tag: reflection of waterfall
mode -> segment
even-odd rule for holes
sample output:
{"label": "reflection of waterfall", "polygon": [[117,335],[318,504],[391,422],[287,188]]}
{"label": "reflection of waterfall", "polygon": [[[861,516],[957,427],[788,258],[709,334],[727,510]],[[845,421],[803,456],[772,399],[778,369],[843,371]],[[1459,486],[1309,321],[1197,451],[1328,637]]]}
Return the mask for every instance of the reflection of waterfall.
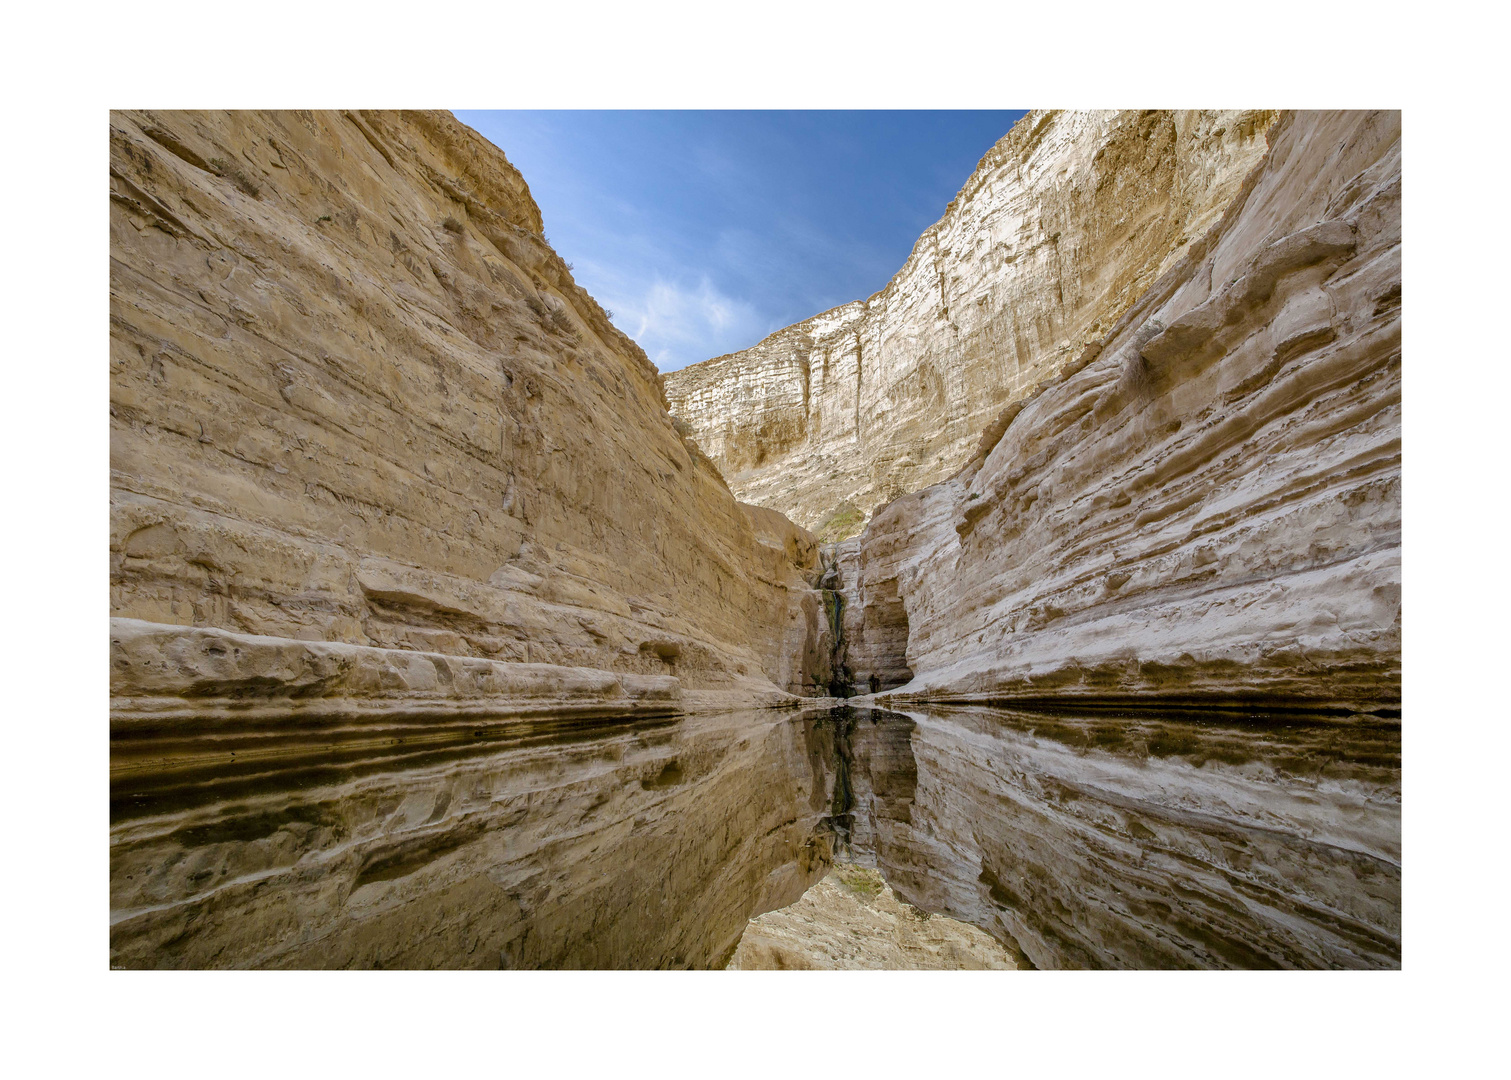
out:
{"label": "reflection of waterfall", "polygon": [[855,711],[848,706],[830,710],[827,720],[832,732],[834,779],[830,805],[830,814],[824,821],[834,831],[836,853],[851,855],[856,801],[852,775],[852,758],[851,735],[855,727]]}
{"label": "reflection of waterfall", "polygon": [[979,707],[921,708],[906,713],[844,705],[789,714],[761,711],[669,719],[611,718],[524,721],[495,737],[459,738],[447,727],[433,740],[390,746],[344,745],[340,768],[315,769],[294,750],[185,764],[173,787],[147,788],[127,774],[113,793],[111,838],[112,962],[120,966],[585,967],[723,966],[750,916],[793,903],[828,871],[833,854],[878,869],[901,900],[976,925],[1035,967],[1398,967],[1400,963],[1400,727],[1387,722],[1309,719],[1071,716]]}

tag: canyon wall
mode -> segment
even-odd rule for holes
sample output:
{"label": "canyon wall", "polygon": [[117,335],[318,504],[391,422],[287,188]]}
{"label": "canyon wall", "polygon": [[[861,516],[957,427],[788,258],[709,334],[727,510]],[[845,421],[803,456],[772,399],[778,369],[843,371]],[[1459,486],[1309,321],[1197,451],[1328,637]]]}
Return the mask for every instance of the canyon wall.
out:
{"label": "canyon wall", "polygon": [[862,693],[897,690],[917,700],[1002,700],[1131,706],[1186,704],[1390,711],[1400,707],[1400,146],[1397,114],[1330,113],[1287,116],[1269,131],[1268,147],[1215,224],[1108,331],[1024,400],[1011,402],[987,427],[970,460],[952,476],[882,507],[859,536],[832,546],[844,629],[834,679]]}
{"label": "canyon wall", "polygon": [[[1399,957],[1400,554],[1400,114],[1036,114],[1002,141],[887,292],[771,338],[760,363],[717,361],[674,381],[672,395],[728,422],[669,417],[657,374],[550,251],[526,185],[500,152],[443,113],[111,114],[111,963],[120,966],[721,966],[752,914],[791,903],[825,874],[834,850],[881,869],[901,899],[981,926],[1026,966],[1393,966]],[[800,517],[837,535],[886,498],[859,536],[828,546],[772,508],[739,503],[699,444]],[[698,714],[854,687],[901,711]],[[1376,713],[1328,724],[1303,712]]]}
{"label": "canyon wall", "polygon": [[853,534],[879,505],[953,475],[976,451],[982,434],[1008,407],[1062,376],[1220,217],[1264,148],[1273,112],[1050,112],[1031,112],[988,152],[939,222],[923,234],[903,268],[881,292],[784,329],[747,350],[694,365],[666,376],[667,401],[742,500],[774,508],[827,541]]}
{"label": "canyon wall", "polygon": [[844,588],[866,636],[874,622],[881,636],[848,644],[852,654],[872,649],[871,667],[912,673],[898,699],[1039,701],[1059,707],[1205,705],[1388,712],[1399,709],[1401,645],[1401,386],[1400,115],[1352,112],[1287,115],[1269,132],[1269,150],[1223,216],[1104,336],[1033,398],[1004,412],[971,462],[946,481],[896,500],[872,520],[857,547],[856,570]]}
{"label": "canyon wall", "polygon": [[[118,964],[497,964],[508,939],[543,925],[502,913],[512,894],[479,883],[507,862],[502,850],[467,846],[515,812],[485,794],[498,777],[475,758],[501,740],[560,739],[586,725],[629,725],[702,707],[781,703],[827,686],[831,631],[813,581],[821,570],[814,538],[774,512],[738,503],[706,456],[672,424],[654,366],[607,319],[543,239],[539,209],[505,155],[445,113],[115,113],[110,116],[110,565],[112,961]],[[707,965],[731,947],[761,890],[740,886],[716,942],[684,945],[627,930],[592,944],[520,944],[508,963],[651,963],[658,954]],[[473,868],[467,885],[410,871],[458,857]],[[464,893],[497,936],[468,937],[454,906]],[[422,939],[400,955],[381,939],[400,925]],[[769,834],[794,816],[775,807],[747,826]],[[381,881],[376,909],[354,911]],[[732,849],[714,844],[698,858],[719,860]],[[801,893],[778,887],[772,907]]]}
{"label": "canyon wall", "polygon": [[[111,124],[111,616],[117,714],[188,692],[198,713],[246,695],[355,698],[446,694],[460,664],[478,696],[507,699],[510,664],[558,667],[562,700],[578,697],[579,669],[610,673],[618,686],[587,697],[634,698],[644,678],[674,678],[673,698],[695,690],[738,697],[814,688],[800,664],[806,634],[823,628],[808,580],[818,567],[812,539],[775,514],[738,504],[706,458],[672,426],[655,368],[607,319],[544,240],[539,212],[520,176],[497,149],[445,113],[112,113]],[[278,641],[227,651],[190,627]],[[355,664],[376,672],[358,691],[326,671]]]}

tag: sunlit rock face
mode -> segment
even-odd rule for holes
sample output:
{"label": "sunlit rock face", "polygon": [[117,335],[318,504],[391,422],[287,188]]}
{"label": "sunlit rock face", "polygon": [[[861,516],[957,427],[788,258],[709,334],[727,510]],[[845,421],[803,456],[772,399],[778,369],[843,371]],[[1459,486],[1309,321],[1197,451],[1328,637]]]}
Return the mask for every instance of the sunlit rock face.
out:
{"label": "sunlit rock face", "polygon": [[1076,363],[1088,345],[1100,340],[1134,301],[1218,220],[1265,147],[1264,134],[1276,116],[1273,112],[1155,112],[1032,112],[989,151],[940,220],[921,236],[906,264],[881,292],[782,330],[752,348],[671,373],[665,378],[669,403],[742,500],[774,508],[829,541],[856,530],[873,508],[951,475],[972,457],[984,432],[1007,406],[1025,399]]}
{"label": "sunlit rock face", "polygon": [[[261,756],[230,738],[215,751],[198,742],[196,768],[128,774],[113,789],[111,843],[111,964],[122,967],[559,968],[723,967],[750,917],[796,901],[830,865],[835,756],[832,727],[811,718],[768,710],[660,720],[633,714],[536,717],[458,727],[448,733],[389,730],[384,738]],[[184,752],[169,731],[141,747],[159,754]]]}
{"label": "sunlit rock face", "polygon": [[[119,112],[110,117],[111,332],[111,616],[162,626],[214,628],[255,637],[675,678],[682,689],[748,699],[817,688],[802,666],[816,556],[812,539],[776,514],[739,505],[701,451],[673,427],[653,365],[606,317],[543,238],[539,212],[521,176],[497,149],[445,113]],[[137,684],[116,651],[117,696],[134,696]],[[208,658],[185,661],[184,686]],[[280,671],[255,674],[277,694]]]}
{"label": "sunlit rock face", "polygon": [[[711,706],[778,703],[827,688],[831,649],[814,580],[821,568],[814,538],[775,512],[737,503],[708,459],[671,422],[654,367],[606,318],[543,239],[538,208],[504,155],[445,113],[113,113],[110,120],[111,452],[110,572],[112,962],[125,966],[688,966],[722,961],[751,913],[795,899],[827,859],[795,783],[743,764],[737,730],[665,756],[634,727]],[[582,837],[624,833],[626,862],[596,865]],[[585,726],[603,729],[595,743],[556,745]]]}
{"label": "sunlit rock face", "polygon": [[900,499],[871,521],[858,555],[893,576],[909,622],[905,662],[915,677],[896,693],[916,699],[1032,699],[1142,707],[1171,703],[1399,710],[1401,641],[1401,379],[1400,118],[1397,112],[1286,115],[1269,133],[1270,150],[1216,226],[1071,369],[1007,419],[983,455],[946,482]]}
{"label": "sunlit rock face", "polygon": [[948,917],[924,912],[898,899],[877,869],[841,863],[796,903],[753,919],[746,929],[727,970],[1014,970],[1017,966],[1008,950],[981,929]]}

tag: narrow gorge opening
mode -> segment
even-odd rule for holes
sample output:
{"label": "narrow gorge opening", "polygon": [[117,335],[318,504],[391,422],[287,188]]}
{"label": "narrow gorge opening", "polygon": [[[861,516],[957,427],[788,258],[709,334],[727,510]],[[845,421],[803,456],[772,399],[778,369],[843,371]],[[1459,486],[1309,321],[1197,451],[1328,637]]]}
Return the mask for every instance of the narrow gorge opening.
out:
{"label": "narrow gorge opening", "polygon": [[829,644],[827,663],[827,690],[829,697],[848,698],[855,694],[855,678],[850,659],[850,642],[846,633],[846,613],[847,601],[842,572],[832,546],[820,546],[820,564],[823,571],[817,583],[825,616],[827,640]]}

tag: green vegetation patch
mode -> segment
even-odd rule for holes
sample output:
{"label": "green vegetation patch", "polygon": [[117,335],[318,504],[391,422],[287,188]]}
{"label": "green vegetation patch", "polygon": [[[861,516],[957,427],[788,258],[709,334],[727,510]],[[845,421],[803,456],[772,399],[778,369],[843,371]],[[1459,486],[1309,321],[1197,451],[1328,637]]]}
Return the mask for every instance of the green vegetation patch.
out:
{"label": "green vegetation patch", "polygon": [[816,531],[817,539],[822,543],[836,543],[857,535],[862,529],[865,523],[865,513],[847,500],[839,505]]}
{"label": "green vegetation patch", "polygon": [[883,886],[883,880],[879,871],[851,864],[836,864],[835,873],[842,887],[848,891],[864,899],[872,899],[881,893]]}

